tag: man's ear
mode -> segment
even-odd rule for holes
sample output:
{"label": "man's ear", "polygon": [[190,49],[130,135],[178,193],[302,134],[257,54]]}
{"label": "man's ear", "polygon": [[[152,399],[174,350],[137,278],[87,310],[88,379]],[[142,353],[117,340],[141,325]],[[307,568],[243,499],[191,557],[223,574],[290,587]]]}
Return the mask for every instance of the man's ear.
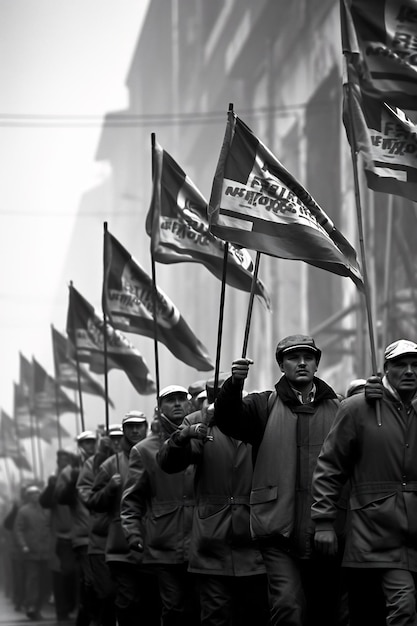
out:
{"label": "man's ear", "polygon": [[280,363],[278,360],[278,365],[282,373],[284,373],[283,364],[282,360]]}

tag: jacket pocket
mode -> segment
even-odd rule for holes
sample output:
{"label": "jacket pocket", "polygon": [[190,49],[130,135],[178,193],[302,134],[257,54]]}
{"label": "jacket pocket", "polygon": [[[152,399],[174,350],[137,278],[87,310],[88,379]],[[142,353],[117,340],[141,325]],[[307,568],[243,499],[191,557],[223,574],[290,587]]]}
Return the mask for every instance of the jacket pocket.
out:
{"label": "jacket pocket", "polygon": [[272,503],[276,501],[278,496],[278,490],[277,486],[269,486],[251,490],[250,498],[250,524],[251,536],[259,538],[279,534],[276,521],[272,512],[273,507]]}
{"label": "jacket pocket", "polygon": [[351,536],[352,544],[355,550],[366,552],[380,551],[385,552],[399,547],[401,543],[401,533],[397,495],[397,491],[382,495],[373,493],[356,494],[351,496],[350,501]]}

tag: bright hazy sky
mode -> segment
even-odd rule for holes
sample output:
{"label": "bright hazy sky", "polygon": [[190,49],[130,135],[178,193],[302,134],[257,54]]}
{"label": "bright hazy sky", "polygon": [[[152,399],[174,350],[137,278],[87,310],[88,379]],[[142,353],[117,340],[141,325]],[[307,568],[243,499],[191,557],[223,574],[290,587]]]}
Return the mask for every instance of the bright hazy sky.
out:
{"label": "bright hazy sky", "polygon": [[101,129],[100,124],[84,128],[79,123],[79,115],[101,116],[110,111],[126,108],[128,104],[125,81],[149,0],[0,0],[0,263],[0,407],[12,416],[13,408],[13,382],[19,379],[19,350],[30,360],[33,356],[53,375],[50,337],[51,311],[80,199],[101,175],[101,165],[93,162]]}

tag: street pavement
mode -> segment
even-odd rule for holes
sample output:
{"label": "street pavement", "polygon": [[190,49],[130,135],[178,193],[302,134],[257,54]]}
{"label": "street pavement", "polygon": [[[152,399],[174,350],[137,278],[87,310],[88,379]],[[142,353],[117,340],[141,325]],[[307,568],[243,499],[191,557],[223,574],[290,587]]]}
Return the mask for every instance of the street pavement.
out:
{"label": "street pavement", "polygon": [[51,604],[47,604],[42,611],[43,619],[41,620],[32,620],[27,617],[23,611],[15,611],[13,606],[9,599],[4,595],[3,591],[0,591],[0,626],[38,626],[42,625],[49,626],[71,626],[75,624],[75,620],[62,621],[58,622],[56,619],[54,606]]}

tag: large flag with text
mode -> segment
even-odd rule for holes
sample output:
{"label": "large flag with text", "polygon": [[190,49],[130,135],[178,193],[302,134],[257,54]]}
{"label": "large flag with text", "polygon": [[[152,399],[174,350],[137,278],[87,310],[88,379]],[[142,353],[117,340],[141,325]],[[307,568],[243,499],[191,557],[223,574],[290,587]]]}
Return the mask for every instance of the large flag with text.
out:
{"label": "large flag with text", "polygon": [[[51,325],[53,351],[56,382],[60,385],[77,391],[80,384],[81,391],[87,393],[101,397],[105,400],[105,392],[104,388],[91,374],[86,367],[79,363],[77,368],[77,362],[70,356],[71,350],[68,338]],[[109,398],[109,405],[113,407],[113,403]]]}
{"label": "large flag with text", "polygon": [[153,394],[156,390],[156,386],[150,375],[148,367],[142,356],[120,331],[115,329],[107,320],[104,337],[104,322],[92,305],[70,284],[69,291],[69,301],[66,330],[80,361],[88,363],[91,371],[101,374],[105,373],[105,340],[107,349],[107,369],[117,368],[124,371],[137,392],[142,395]]}
{"label": "large flag with text", "polygon": [[[153,306],[153,297],[154,291],[152,279],[118,241],[115,237],[106,230],[104,241],[104,270],[103,293],[103,309],[115,327],[125,331],[155,338]],[[214,369],[207,350],[190,328],[175,305],[171,301],[158,287],[156,296],[157,304],[156,318],[157,322],[157,337],[171,352],[178,359],[197,370],[206,371]]]}
{"label": "large flag with text", "polygon": [[341,0],[341,31],[345,65],[343,97],[343,118],[349,143],[361,155],[368,188],[376,191],[401,196],[413,201],[417,201],[417,126],[399,106],[417,109],[417,55],[410,56],[409,49],[413,37],[417,40],[417,27],[412,23],[410,10],[413,3],[417,9],[417,0],[407,5],[383,0],[362,2]]}
{"label": "large flag with text", "polygon": [[417,202],[417,126],[407,116],[404,111],[386,103],[363,90],[355,65],[347,59],[349,80],[344,85],[344,113],[343,118],[349,143],[362,155],[364,171],[368,187],[375,191],[397,195]]}
{"label": "large flag with text", "polygon": [[[210,232],[207,215],[207,202],[199,190],[174,159],[156,141],[153,150],[153,188],[151,206],[146,219],[146,230],[151,239],[151,248],[156,261],[167,264],[183,262],[193,262],[203,264],[217,279],[222,280],[225,243]],[[226,283],[233,287],[247,292],[251,292],[254,264],[248,251],[230,244],[228,248]],[[255,294],[261,298],[269,309],[270,299],[263,282],[258,279],[255,286]]]}
{"label": "large flag with text", "polygon": [[417,0],[341,0],[342,43],[344,51],[360,54],[361,60],[363,85],[364,91],[377,97],[394,107],[400,107],[404,109],[417,110]]}
{"label": "large flag with text", "polygon": [[11,417],[2,409],[0,411],[0,457],[5,458],[11,458],[14,462],[17,468],[31,471],[31,466],[27,458],[25,449],[18,439],[15,425]]}
{"label": "large flag with text", "polygon": [[355,250],[340,232],[313,198],[283,166],[271,152],[233,112],[229,111],[225,137],[213,183],[209,209],[210,229],[216,236],[247,248],[273,256],[302,261],[339,275],[350,277],[357,287],[363,288],[363,281]]}

